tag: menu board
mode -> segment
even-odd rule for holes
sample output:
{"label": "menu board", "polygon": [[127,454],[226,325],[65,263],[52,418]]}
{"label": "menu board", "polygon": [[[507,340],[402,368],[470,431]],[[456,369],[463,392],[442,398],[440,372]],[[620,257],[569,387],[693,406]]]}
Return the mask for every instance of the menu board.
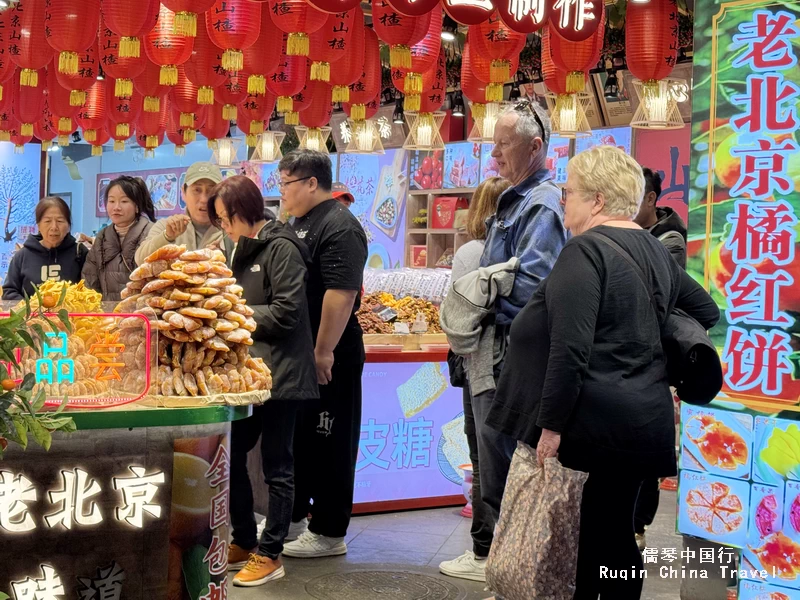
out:
{"label": "menu board", "polygon": [[630,127],[617,127],[619,128],[601,129],[594,129],[589,136],[576,139],[575,154],[579,153],[594,147],[602,145],[608,145],[615,146],[627,153],[631,154],[632,131]]}

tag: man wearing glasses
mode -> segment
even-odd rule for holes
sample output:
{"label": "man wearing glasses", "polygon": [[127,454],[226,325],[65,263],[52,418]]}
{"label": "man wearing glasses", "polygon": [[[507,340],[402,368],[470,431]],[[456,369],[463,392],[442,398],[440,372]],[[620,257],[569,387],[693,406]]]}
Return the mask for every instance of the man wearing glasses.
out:
{"label": "man wearing glasses", "polygon": [[[295,443],[295,497],[292,533],[300,533],[296,540],[285,545],[284,556],[310,558],[345,554],[347,550],[344,540],[352,512],[354,481],[360,434],[362,393],[361,379],[365,357],[362,330],[356,318],[368,248],[365,232],[351,212],[332,196],[332,165],[327,154],[308,150],[297,150],[286,155],[279,164],[283,209],[295,218],[292,226],[297,234],[308,246],[312,259],[307,287],[312,333],[314,337],[316,369],[321,401],[312,409],[303,409],[298,416]],[[313,518],[307,522],[308,530],[300,532],[310,511]]]}

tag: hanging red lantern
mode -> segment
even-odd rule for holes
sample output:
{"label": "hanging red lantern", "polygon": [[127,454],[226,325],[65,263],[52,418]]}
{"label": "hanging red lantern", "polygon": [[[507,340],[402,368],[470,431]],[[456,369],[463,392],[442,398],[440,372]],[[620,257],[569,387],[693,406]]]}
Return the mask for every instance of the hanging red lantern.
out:
{"label": "hanging red lantern", "polygon": [[33,137],[33,134],[27,135],[22,135],[18,129],[16,130],[12,130],[9,135],[9,140],[14,146],[14,154],[24,154],[24,146],[32,141]]}
{"label": "hanging red lantern", "polygon": [[533,0],[529,2],[520,2],[516,0],[496,0],[497,11],[500,17],[507,27],[516,32],[527,34],[533,33],[540,30],[548,20],[550,8],[550,2],[546,0]]}
{"label": "hanging red lantern", "polygon": [[8,108],[0,113],[0,141],[10,141],[12,131],[17,131],[19,124],[16,118],[13,114],[10,105]]}
{"label": "hanging red lantern", "polygon": [[46,21],[45,36],[52,49],[59,53],[58,62],[58,71],[71,74],[77,73],[79,62],[79,53],[85,52],[92,43],[96,40],[100,17],[100,0],[46,0],[45,5],[45,17]]}
{"label": "hanging red lantern", "polygon": [[300,113],[299,120],[302,125],[311,128],[320,128],[328,125],[330,121],[333,109],[332,98],[332,90],[330,85],[321,81],[309,81],[306,90],[307,95],[314,98],[314,102],[310,104],[307,108]]}
{"label": "hanging red lantern", "polygon": [[223,116],[229,120],[237,120],[237,105],[244,101],[247,96],[247,83],[249,76],[246,72],[241,71],[238,73],[227,73],[224,82],[216,90],[216,102],[223,104]]}
{"label": "hanging red lantern", "polygon": [[190,60],[185,62],[184,67],[187,78],[198,87],[198,104],[203,105],[211,105],[214,101],[214,89],[223,84],[226,78],[226,74],[221,64],[221,52],[211,41],[205,28],[201,28],[194,39],[193,51]]}
{"label": "hanging red lantern", "polygon": [[513,58],[518,56],[526,44],[526,35],[512,30],[504,23],[496,12],[489,20],[478,25],[474,25],[469,28],[470,38],[475,52],[491,60],[490,77],[490,82],[496,84],[504,84],[513,74],[511,70],[511,63]]}
{"label": "hanging red lantern", "polygon": [[277,69],[281,54],[283,37],[281,32],[272,21],[269,10],[265,8],[261,14],[261,22],[259,36],[254,44],[243,50],[243,70],[249,73],[247,88],[248,94],[258,94],[262,95],[266,93],[266,78]]}
{"label": "hanging red lantern", "polygon": [[13,111],[20,124],[19,131],[22,136],[33,136],[33,124],[41,117],[42,113],[46,87],[46,70],[40,69],[37,74],[37,80],[39,84],[37,87],[21,86],[19,79],[22,73],[20,72],[15,76],[14,85]]}
{"label": "hanging red lantern", "polygon": [[244,133],[253,135],[263,133],[276,106],[276,98],[271,92],[264,95],[249,95],[238,105],[237,114],[237,124]]}
{"label": "hanging red lantern", "polygon": [[[119,98],[113,97],[111,93],[115,85],[114,79],[106,79],[107,86],[107,90],[106,94],[109,101],[108,119],[109,123],[109,132],[115,134],[115,138],[120,137],[129,138],[132,134],[133,130],[133,126],[142,112],[143,102],[143,96],[135,90],[131,96],[123,97]],[[159,114],[157,113],[147,113],[150,114]]]}
{"label": "hanging red lantern", "polygon": [[387,0],[388,3],[400,14],[408,16],[423,16],[425,15],[439,6],[439,0]]}
{"label": "hanging red lantern", "polygon": [[630,3],[626,11],[625,31],[626,51],[626,63],[632,75],[647,85],[667,77],[671,74],[677,59],[678,33],[678,13],[675,0],[651,0],[647,4]]}
{"label": "hanging red lantern", "polygon": [[355,9],[345,12],[329,15],[325,24],[310,36],[309,58],[312,62],[310,73],[310,80],[320,80],[326,82],[330,80],[330,66],[346,56],[351,50],[351,43],[354,19],[356,15]]}
{"label": "hanging red lantern", "polygon": [[0,102],[3,98],[3,84],[11,79],[16,68],[16,65],[10,56],[10,49],[9,38],[11,9],[0,11]]}
{"label": "hanging red lantern", "polygon": [[318,10],[303,0],[269,0],[269,10],[273,23],[282,31],[288,34],[287,45],[287,56],[309,56],[309,35],[319,30],[328,19],[328,14]]}
{"label": "hanging red lantern", "polygon": [[401,14],[385,0],[375,0],[372,5],[373,11],[373,26],[379,38],[390,45],[390,67],[411,69],[411,47],[421,41],[428,31],[430,13],[422,16],[409,16]]}
{"label": "hanging red lantern", "polygon": [[550,42],[552,35],[549,25],[542,29],[541,57],[542,75],[544,83],[550,92],[559,95],[568,94],[567,87],[567,72],[558,69],[553,61],[551,51],[551,46]]}
{"label": "hanging red lantern", "polygon": [[491,0],[441,0],[444,11],[456,22],[463,25],[475,25],[487,20],[495,10]]}
{"label": "hanging red lantern", "polygon": [[188,142],[185,140],[186,129],[179,127],[179,117],[177,118],[172,110],[167,120],[166,137],[175,147],[174,153],[178,156],[185,156],[185,147]]}
{"label": "hanging red lantern", "polygon": [[[163,144],[165,134],[165,130],[160,130],[156,136],[149,136],[142,132],[137,131],[135,137],[137,144],[145,150],[144,154],[145,158],[154,158],[155,154],[155,149]],[[154,144],[151,147],[150,144]]]}
{"label": "hanging red lantern", "polygon": [[333,102],[349,102],[349,86],[355,83],[360,78],[364,71],[365,53],[365,28],[363,20],[363,14],[360,7],[354,9],[356,13],[353,22],[349,51],[337,64],[330,74],[329,82],[332,87],[332,94]]}
{"label": "hanging red lantern", "polygon": [[205,106],[199,107],[197,111],[193,114],[193,119],[191,124],[187,126],[180,126],[181,112],[173,103],[170,108],[169,118],[173,120],[177,125],[179,129],[183,131],[183,140],[186,145],[196,140],[196,132],[204,125],[209,107]]}
{"label": "hanging red lantern", "polygon": [[405,110],[415,111],[419,109],[419,97],[423,90],[422,85],[422,75],[431,69],[437,60],[441,43],[440,33],[442,24],[442,12],[440,8],[432,12],[427,33],[421,41],[411,47],[411,67],[407,69],[392,70],[393,83],[397,89],[395,78],[399,79],[399,74],[402,73],[402,85],[398,90],[405,94]]}
{"label": "hanging red lantern", "polygon": [[114,97],[120,97],[131,96],[133,92],[133,80],[144,72],[147,60],[146,56],[132,57],[121,57],[119,54],[121,38],[105,25],[101,18],[98,36],[98,47],[100,54],[100,61],[105,74],[115,80]]}
{"label": "hanging red lantern", "polygon": [[203,19],[203,14],[213,6],[215,0],[163,0],[163,4],[169,9],[175,13],[174,30],[176,34],[189,37],[196,37],[198,30],[198,16]]}
{"label": "hanging red lantern", "polygon": [[136,122],[136,131],[137,135],[143,135],[147,136],[145,147],[151,149],[155,148],[162,143],[158,141],[158,136],[166,131],[167,123],[167,117],[169,113],[169,101],[161,102],[161,107],[158,113],[148,112],[142,112],[139,116]]}
{"label": "hanging red lantern", "polygon": [[160,109],[160,100],[168,95],[171,88],[160,83],[160,67],[145,57],[145,68],[142,73],[134,78],[134,87],[143,97],[143,110],[147,112],[158,112]]}
{"label": "hanging red lantern", "polygon": [[11,7],[5,9],[10,27],[8,34],[8,51],[12,61],[21,69],[20,80],[20,85],[34,87],[38,86],[37,71],[44,68],[50,61],[53,55],[53,50],[46,40],[45,0],[25,0],[25,2],[13,3]]}
{"label": "hanging red lantern", "polygon": [[219,103],[207,108],[206,121],[200,129],[200,131],[207,139],[210,147],[212,147],[214,142],[227,136],[230,128],[230,122],[222,116],[222,111],[223,107]]}
{"label": "hanging red lantern", "polygon": [[86,141],[92,146],[91,153],[92,156],[102,156],[102,146],[112,138],[105,127],[102,127],[94,130],[84,130],[84,140],[88,135],[92,136],[92,139]]}
{"label": "hanging red lantern", "polygon": [[169,96],[172,105],[176,107],[181,113],[179,123],[183,127],[191,127],[194,121],[194,115],[198,110],[199,105],[197,99],[197,86],[190,82],[186,76],[182,64],[178,68],[179,75],[177,85],[173,86]]}
{"label": "hanging red lantern", "polygon": [[206,13],[206,27],[212,42],[224,51],[222,58],[222,65],[225,70],[236,72],[243,69],[243,51],[253,45],[258,38],[261,21],[262,7],[261,3],[244,0],[215,0],[214,4]]}
{"label": "hanging red lantern", "polygon": [[76,120],[73,118],[66,118],[59,115],[54,111],[51,117],[51,126],[58,132],[57,141],[59,146],[69,146],[71,134],[78,130],[78,126]]}
{"label": "hanging red lantern", "polygon": [[433,68],[423,75],[423,90],[419,112],[424,113],[432,113],[440,110],[446,97],[447,74],[446,67],[446,57],[443,49],[440,50]]}
{"label": "hanging red lantern", "polygon": [[[369,102],[364,105],[365,109],[362,120],[372,119],[377,113],[380,107],[380,100],[381,96],[380,93]],[[358,120],[353,115],[351,103],[342,103],[342,107],[347,116],[354,120]]]}
{"label": "hanging red lantern", "polygon": [[485,113],[486,95],[486,84],[480,81],[475,75],[473,71],[471,46],[467,41],[464,46],[462,57],[460,83],[461,89],[464,95],[472,102],[471,109],[474,118],[483,118]]}
{"label": "hanging red lantern", "polygon": [[114,141],[113,148],[114,152],[123,152],[125,149],[125,144],[127,141],[135,131],[130,129],[129,135],[118,135],[116,131],[116,125],[115,125],[109,121],[108,127],[108,131],[110,136]]}
{"label": "hanging red lantern", "polygon": [[107,118],[106,85],[104,81],[96,81],[94,85],[87,91],[87,101],[81,109],[76,118],[79,125],[84,131],[84,139],[88,142],[94,141],[95,137],[95,132],[104,128]]}
{"label": "hanging red lantern", "polygon": [[[360,0],[307,0],[309,4],[321,11],[331,14],[342,13],[353,9],[360,5]],[[254,0],[257,1],[263,2],[266,0]]]}
{"label": "hanging red lantern", "polygon": [[173,86],[177,83],[178,74],[177,67],[184,64],[192,57],[194,38],[181,36],[174,33],[174,22],[175,14],[163,5],[160,5],[156,24],[145,37],[144,44],[145,53],[150,60],[161,67],[160,74],[160,83],[164,85]]}
{"label": "hanging red lantern", "polygon": [[[472,72],[478,80],[486,84],[486,102],[499,102],[503,100],[503,87],[504,81],[495,83],[492,79],[492,60],[486,56],[482,55],[478,45],[472,43],[473,36],[469,32],[467,38],[467,42],[471,47],[470,53]],[[516,73],[519,63],[519,54],[513,54],[510,59],[510,63],[509,72]]]}
{"label": "hanging red lantern", "polygon": [[268,89],[277,96],[277,111],[283,114],[292,112],[293,108],[292,96],[302,91],[305,84],[306,66],[306,58],[299,56],[288,56],[283,54],[277,70],[267,80]]}
{"label": "hanging red lantern", "polygon": [[365,33],[365,47],[363,72],[359,80],[350,86],[349,99],[354,114],[353,118],[357,120],[365,120],[366,105],[381,91],[382,73],[378,37],[372,29],[366,28]]}
{"label": "hanging red lantern", "polygon": [[57,138],[58,134],[56,129],[52,126],[51,115],[50,111],[45,111],[45,112],[35,124],[34,122],[34,136],[41,142],[43,151],[48,150],[52,145],[53,140]]}
{"label": "hanging red lantern", "polygon": [[124,58],[131,57],[140,57],[141,53],[140,38],[150,32],[157,23],[160,4],[159,0],[102,0],[102,14],[106,26],[121,37],[119,51],[119,56]]}
{"label": "hanging red lantern", "polygon": [[70,105],[81,107],[86,101],[86,93],[97,81],[100,65],[98,54],[98,47],[96,43],[92,43],[86,52],[82,53],[79,57],[79,65],[78,72],[73,75],[59,72],[55,67],[54,69],[57,81],[61,86],[70,91]]}
{"label": "hanging red lantern", "polygon": [[65,128],[69,127],[69,120],[77,115],[81,108],[81,104],[76,106],[71,103],[71,91],[65,88],[59,83],[57,75],[57,69],[55,65],[51,63],[47,69],[46,81],[47,85],[47,99],[49,108],[51,112],[66,120]]}
{"label": "hanging red lantern", "polygon": [[284,113],[284,122],[288,125],[299,125],[299,113],[308,109],[312,102],[312,98],[316,102],[317,98],[312,95],[309,90],[309,82],[310,62],[306,60],[306,71],[304,79],[304,87],[296,94],[292,95],[292,110]]}
{"label": "hanging red lantern", "polygon": [[584,91],[586,72],[595,67],[600,60],[605,28],[605,16],[601,11],[600,18],[600,25],[591,36],[581,41],[571,41],[560,36],[555,28],[551,29],[549,42],[552,60],[557,68],[567,72],[567,93]]}
{"label": "hanging red lantern", "polygon": [[601,25],[601,20],[604,13],[604,2],[583,2],[581,5],[569,2],[554,2],[549,18],[549,23],[554,33],[569,41],[578,42],[585,40],[594,34],[598,28],[604,29],[604,20]]}

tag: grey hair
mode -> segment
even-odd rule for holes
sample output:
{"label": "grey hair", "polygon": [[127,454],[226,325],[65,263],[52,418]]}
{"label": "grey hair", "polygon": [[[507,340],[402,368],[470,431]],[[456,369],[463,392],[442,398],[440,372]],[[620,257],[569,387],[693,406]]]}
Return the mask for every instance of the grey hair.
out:
{"label": "grey hair", "polygon": [[[535,101],[525,100],[514,105],[507,110],[505,114],[515,114],[518,118],[515,124],[515,133],[526,140],[531,141],[537,137],[542,139],[544,152],[547,152],[552,132],[550,119],[548,113],[539,106]],[[544,128],[543,130],[536,117],[538,117]]]}

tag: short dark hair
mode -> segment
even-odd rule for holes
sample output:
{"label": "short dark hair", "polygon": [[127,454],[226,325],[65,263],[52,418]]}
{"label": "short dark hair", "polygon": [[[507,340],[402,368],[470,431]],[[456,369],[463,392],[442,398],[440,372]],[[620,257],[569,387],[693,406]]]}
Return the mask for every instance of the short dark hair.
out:
{"label": "short dark hair", "polygon": [[44,217],[44,213],[50,208],[55,208],[59,209],[71,227],[71,212],[69,207],[63,199],[57,196],[48,196],[41,199],[37,205],[35,211],[35,222],[38,224]]}
{"label": "short dark hair", "polygon": [[104,202],[107,206],[109,192],[114,186],[119,186],[128,198],[132,200],[137,208],[137,215],[142,213],[148,216],[154,223],[156,220],[155,210],[150,193],[143,179],[139,177],[133,177],[125,175],[121,175],[110,182],[106,188],[104,194]]}
{"label": "short dark hair", "polygon": [[662,192],[662,177],[659,172],[655,172],[649,168],[645,167],[642,169],[645,180],[645,194],[651,192],[655,192],[656,200],[658,200]]}
{"label": "short dark hair", "polygon": [[208,205],[209,218],[212,224],[219,226],[220,220],[216,211],[215,202],[219,197],[230,219],[237,216],[251,226],[266,218],[265,213],[265,202],[257,185],[247,177],[242,175],[237,175],[228,178],[216,185],[209,194]]}
{"label": "short dark hair", "polygon": [[328,154],[322,152],[302,149],[298,149],[286,154],[281,160],[278,167],[279,172],[284,170],[292,176],[303,177],[313,177],[317,179],[318,186],[324,191],[330,191],[332,186],[332,166],[330,158]]}

